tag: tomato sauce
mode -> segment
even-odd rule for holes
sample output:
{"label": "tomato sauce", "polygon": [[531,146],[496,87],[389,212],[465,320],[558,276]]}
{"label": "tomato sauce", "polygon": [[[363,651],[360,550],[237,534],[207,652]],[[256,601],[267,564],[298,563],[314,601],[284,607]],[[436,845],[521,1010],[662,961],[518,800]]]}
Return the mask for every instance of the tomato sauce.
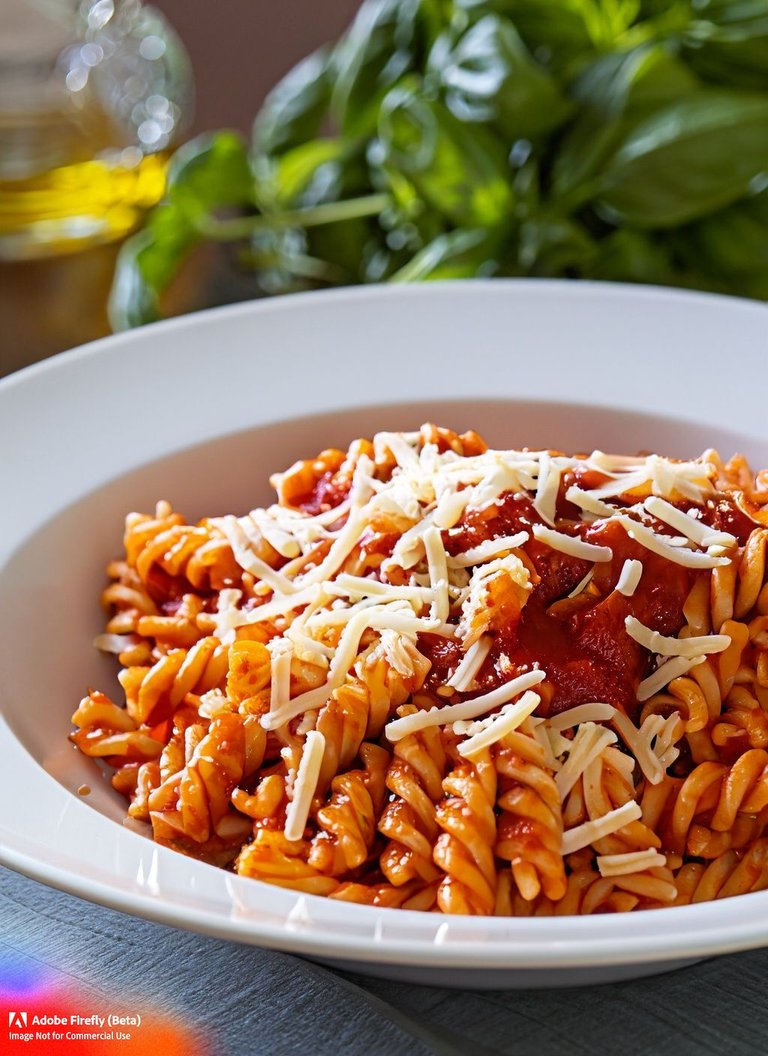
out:
{"label": "tomato sauce", "polygon": [[[523,547],[539,578],[516,624],[506,627],[494,635],[492,647],[476,680],[476,689],[466,697],[486,692],[535,667],[543,669],[554,692],[539,707],[538,714],[555,714],[584,703],[604,700],[633,717],[638,709],[636,693],[639,683],[652,672],[652,656],[626,633],[625,620],[630,614],[663,635],[676,636],[684,624],[683,605],[697,577],[704,574],[666,560],[631,539],[621,524],[601,519],[590,524],[577,519],[578,510],[564,500],[564,490],[573,480],[566,482],[558,501],[557,530],[612,549],[612,561],[595,564],[566,555],[531,538]],[[528,495],[508,493],[486,509],[469,511],[461,523],[444,536],[446,550],[454,555],[490,539],[529,530],[541,521]],[[461,643],[422,634],[419,648],[433,661],[426,688],[433,691],[445,682],[462,657]],[[755,525],[728,500],[720,497],[699,507],[701,520],[715,528],[733,533],[742,545]],[[615,590],[625,560],[641,560],[644,570],[633,596],[628,598]],[[594,573],[589,587],[572,599],[564,600],[593,567]],[[670,527],[658,521],[653,530],[674,536]],[[679,507],[690,511],[695,505],[687,502]],[[590,488],[601,482],[589,479]]]}
{"label": "tomato sauce", "polygon": [[295,507],[310,516],[314,516],[337,507],[347,498],[352,483],[348,477],[340,477],[338,472],[328,470],[316,480],[311,492],[291,503]]}

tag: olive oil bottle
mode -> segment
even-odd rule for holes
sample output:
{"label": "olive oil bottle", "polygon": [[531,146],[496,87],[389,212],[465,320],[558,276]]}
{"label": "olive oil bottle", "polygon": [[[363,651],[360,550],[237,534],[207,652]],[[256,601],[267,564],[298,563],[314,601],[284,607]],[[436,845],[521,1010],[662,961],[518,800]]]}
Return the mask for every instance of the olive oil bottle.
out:
{"label": "olive oil bottle", "polygon": [[68,0],[0,0],[0,261],[14,261],[53,256],[120,239],[135,227],[144,211],[154,205],[163,194],[168,151],[183,126],[191,98],[191,82],[186,57],[172,30],[157,12],[133,0],[96,0],[78,5]]}

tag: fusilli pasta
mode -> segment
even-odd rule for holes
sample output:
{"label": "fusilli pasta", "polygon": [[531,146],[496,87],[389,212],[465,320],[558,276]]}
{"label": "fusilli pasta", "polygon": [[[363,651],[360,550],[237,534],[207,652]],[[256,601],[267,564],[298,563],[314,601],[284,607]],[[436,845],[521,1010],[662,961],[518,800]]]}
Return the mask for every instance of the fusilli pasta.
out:
{"label": "fusilli pasta", "polygon": [[533,916],[631,911],[698,902],[768,888],[768,477],[753,473],[740,455],[725,463],[713,450],[694,460],[490,449],[479,436],[429,424],[412,433],[385,433],[295,464],[272,479],[279,501],[267,508],[189,523],[166,502],[127,517],[123,557],[111,563],[103,601],[109,619],[96,645],[120,659],[121,703],[91,689],[74,714],[72,740],[82,752],[112,767],[114,786],[157,842],[252,878],[348,902],[453,914]]}

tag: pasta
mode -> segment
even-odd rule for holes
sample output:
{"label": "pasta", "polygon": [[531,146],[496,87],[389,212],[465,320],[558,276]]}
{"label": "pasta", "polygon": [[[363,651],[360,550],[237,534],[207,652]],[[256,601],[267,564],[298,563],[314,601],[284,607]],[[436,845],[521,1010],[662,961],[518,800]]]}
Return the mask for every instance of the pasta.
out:
{"label": "pasta", "polygon": [[694,460],[490,449],[479,436],[427,424],[414,433],[385,433],[298,463],[272,478],[278,501],[270,507],[189,523],[165,501],[151,514],[128,514],[122,558],[111,563],[103,602],[109,618],[95,645],[118,658],[122,702],[91,689],[74,713],[72,740],[81,752],[106,764],[132,818],[148,826],[156,842],[244,876],[348,902],[451,914],[531,916],[620,912],[684,905],[768,888],[768,473],[754,475],[741,455],[726,463],[712,449]]}

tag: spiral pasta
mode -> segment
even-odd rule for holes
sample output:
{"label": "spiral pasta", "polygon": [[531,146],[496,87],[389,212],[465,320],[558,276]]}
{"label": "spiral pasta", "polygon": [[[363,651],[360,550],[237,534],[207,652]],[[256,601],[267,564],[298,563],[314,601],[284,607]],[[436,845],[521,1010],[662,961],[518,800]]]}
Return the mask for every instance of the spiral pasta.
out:
{"label": "spiral pasta", "polygon": [[754,475],[741,455],[725,462],[712,450],[694,460],[490,449],[478,435],[428,424],[411,433],[384,432],[299,462],[272,477],[278,502],[242,515],[211,516],[191,523],[164,501],[152,513],[127,515],[123,556],[108,566],[107,625],[95,644],[119,659],[121,700],[90,689],[73,715],[78,750],[112,768],[112,785],[159,843],[258,880],[340,901],[449,914],[542,916],[639,911],[768,889],[768,471]]}

